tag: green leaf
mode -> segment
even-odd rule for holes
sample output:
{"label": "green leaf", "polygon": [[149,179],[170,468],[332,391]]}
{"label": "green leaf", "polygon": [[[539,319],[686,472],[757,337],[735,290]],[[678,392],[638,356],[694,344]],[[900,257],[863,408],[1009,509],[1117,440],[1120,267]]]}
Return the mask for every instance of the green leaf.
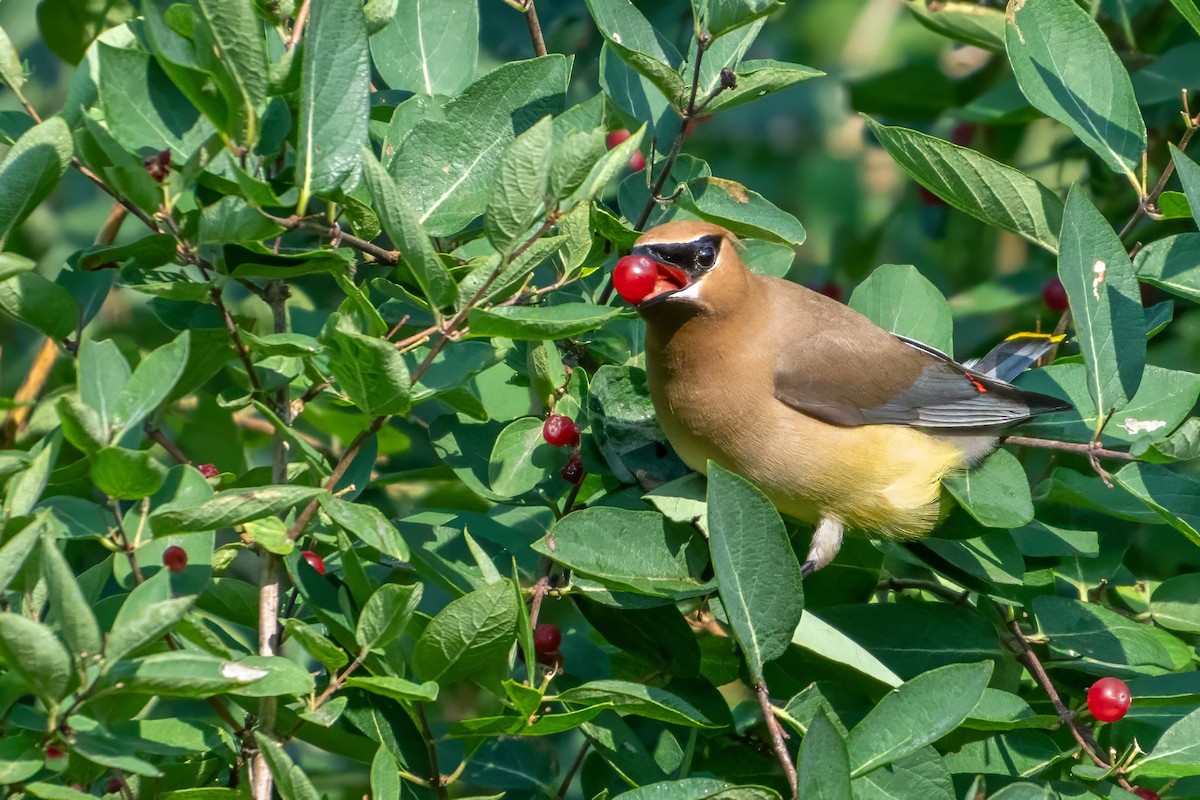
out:
{"label": "green leaf", "polygon": [[396,12],[382,29],[372,35],[370,41],[371,54],[378,72],[390,88],[432,96],[454,96],[471,83],[475,75],[478,58],[479,9],[476,0],[438,0],[432,3],[400,2]]}
{"label": "green leaf", "polygon": [[651,25],[635,5],[617,0],[587,0],[587,6],[599,30],[608,42],[616,42],[629,50],[641,53],[668,66],[676,66],[682,61],[675,47]]}
{"label": "green leaf", "polygon": [[1158,207],[1163,219],[1186,219],[1192,217],[1192,209],[1189,201],[1184,193],[1171,191],[1165,191],[1158,197]]}
{"label": "green leaf", "polygon": [[1200,233],[1184,233],[1168,236],[1151,242],[1139,251],[1135,258],[1135,268],[1139,280],[1195,302],[1200,302]]}
{"label": "green leaf", "polygon": [[1110,226],[1077,184],[1069,192],[1064,213],[1058,274],[1067,292],[1073,321],[1088,372],[1088,388],[1096,410],[1102,416],[1112,409],[1121,409],[1137,390],[1143,372],[1145,359],[1145,317],[1136,280],[1124,247]]}
{"label": "green leaf", "polygon": [[[17,320],[34,328],[55,339],[66,338],[76,329],[78,309],[71,293],[63,287],[51,282],[34,270],[35,263],[14,253],[0,253],[0,310]],[[4,199],[0,199],[0,213],[3,212]],[[0,181],[4,166],[0,163]]]}
{"label": "green leaf", "polygon": [[55,465],[63,437],[57,433],[53,433],[48,437],[44,438],[29,451],[33,458],[27,467],[8,481],[3,509],[8,520],[30,513],[40,498],[48,482],[50,474]]}
{"label": "green leaf", "polygon": [[379,800],[400,800],[401,792],[401,780],[399,774],[399,765],[389,751],[386,746],[381,746],[376,752],[371,765],[370,776],[371,796]]}
{"label": "green leaf", "polygon": [[1200,33],[1200,9],[1193,0],[1171,0],[1172,4],[1197,32]]}
{"label": "green leaf", "polygon": [[875,269],[868,278],[856,287],[849,301],[850,307],[859,312],[884,329],[917,340],[948,354],[953,351],[952,320],[949,307],[940,291],[912,265],[885,264]]}
{"label": "green leaf", "polygon": [[850,764],[846,744],[824,710],[819,710],[814,717],[804,738],[797,765],[799,796],[813,800],[851,800]]}
{"label": "green leaf", "polygon": [[520,306],[495,306],[489,309],[471,308],[467,320],[473,336],[502,337],[518,340],[531,340],[560,339],[573,337],[595,329],[621,312],[619,308],[571,302],[552,305]]}
{"label": "green leaf", "polygon": [[517,613],[511,585],[506,580],[487,585],[449,603],[429,623],[413,650],[413,668],[415,673],[427,680],[447,683],[467,677],[483,678],[501,667],[515,639],[517,622]]}
{"label": "green leaf", "polygon": [[689,727],[714,728],[721,727],[721,723],[713,720],[702,710],[684,698],[665,689],[621,680],[593,680],[559,693],[558,700],[567,705],[577,704],[585,706],[609,705],[616,711]]}
{"label": "green leaf", "polygon": [[141,424],[146,417],[165,401],[182,376],[187,366],[190,343],[190,332],[184,331],[171,342],[156,349],[142,359],[129,378],[116,402],[113,415],[118,428],[114,440],[120,441],[125,434]]}
{"label": "green leaf", "polygon": [[154,494],[162,485],[166,477],[166,468],[155,459],[149,451],[110,446],[100,449],[92,456],[90,475],[97,488],[110,497],[123,500],[137,500]]}
{"label": "green leaf", "polygon": [[867,123],[876,138],[907,174],[949,204],[984,222],[1013,232],[1051,252],[1058,252],[1063,210],[1062,201],[1042,184],[1019,170],[996,161],[974,151],[910,129],[883,125],[867,117]]}
{"label": "green leaf", "polygon": [[708,466],[707,518],[713,566],[722,603],[755,685],[763,682],[763,666],[785,652],[800,621],[804,603],[801,569],[779,515],[765,495],[745,479],[710,462]]}
{"label": "green leaf", "polygon": [[0,27],[0,81],[7,85],[14,90],[20,90],[26,81],[24,67],[17,51],[6,32]]}
{"label": "green leaf", "polygon": [[609,601],[593,600],[585,593],[576,598],[576,605],[587,621],[607,641],[621,651],[668,673],[686,676],[698,675],[701,662],[701,650],[696,637],[675,605],[668,604],[642,607],[639,596],[611,595]]}
{"label": "green leaf", "polygon": [[10,536],[0,547],[0,592],[6,592],[11,583],[21,571],[29,555],[48,531],[52,518],[48,512],[41,512],[21,530]]}
{"label": "green leaf", "polygon": [[360,541],[377,550],[400,561],[409,561],[411,556],[408,546],[392,523],[375,507],[361,503],[355,503],[338,498],[321,496],[321,505],[326,514],[336,523]]}
{"label": "green leaf", "polygon": [[678,200],[681,206],[704,219],[724,227],[737,235],[795,246],[802,244],[806,238],[805,229],[795,217],[779,208],[759,194],[734,181],[712,177],[701,177],[687,182]]}
{"label": "green leaf", "polygon": [[184,508],[160,507],[150,514],[150,525],[156,535],[209,530],[228,527],[280,513],[323,494],[324,490],[319,487],[309,487],[293,485],[282,485],[229,490],[221,492],[206,500],[200,505]]}
{"label": "green leaf", "polygon": [[0,785],[7,785],[24,782],[42,770],[44,757],[34,736],[30,734],[9,733],[0,742]]}
{"label": "green leaf", "polygon": [[9,236],[44,199],[57,184],[69,167],[73,149],[70,133],[66,124],[61,117],[52,117],[22,134],[0,162],[0,248]]}
{"label": "green leaf", "polygon": [[0,612],[0,655],[7,667],[22,679],[29,688],[49,706],[54,707],[65,694],[70,686],[73,675],[71,656],[63,642],[47,627],[23,616],[9,612]]}
{"label": "green leaf", "polygon": [[400,678],[385,676],[376,677],[350,677],[345,683],[346,687],[357,688],[404,703],[419,702],[433,702],[437,700],[439,689],[438,682],[428,681],[420,684]]}
{"label": "green leaf", "polygon": [[506,426],[497,438],[489,460],[488,471],[489,483],[493,492],[503,497],[516,497],[530,491],[549,476],[555,467],[560,467],[564,459],[558,455],[558,450],[546,442],[542,433],[543,421],[537,418],[523,417]]}
{"label": "green leaf", "polygon": [[778,61],[771,59],[745,60],[736,67],[737,87],[723,90],[705,109],[705,113],[714,113],[741,105],[769,94],[783,90],[804,81],[825,76],[824,72],[803,65]]}
{"label": "green leaf", "polygon": [[338,387],[361,412],[372,416],[402,413],[409,407],[410,379],[405,361],[392,343],[381,338],[365,335],[340,326],[330,326],[323,340],[330,352],[329,368],[336,380]]}
{"label": "green leaf", "polygon": [[563,517],[545,537],[531,545],[535,551],[614,590],[669,597],[681,593],[688,594],[701,592],[711,587],[699,577],[705,562],[704,541],[693,526],[668,523],[659,513],[599,507],[576,511]]}
{"label": "green leaf", "polygon": [[202,209],[196,234],[194,240],[196,244],[227,244],[249,242],[257,242],[277,236],[283,232],[282,228],[240,197],[227,196]]}
{"label": "green leaf", "polygon": [[1200,165],[1188,157],[1172,143],[1169,145],[1172,159],[1194,218],[1200,226]]}
{"label": "green leaf", "polygon": [[1103,31],[1091,15],[1072,0],[1041,0],[1011,5],[1006,30],[1006,45],[1013,72],[1023,93],[1036,108],[1065,124],[1114,171],[1125,174],[1134,185],[1139,185],[1137,176],[1147,144],[1145,127],[1128,74]]}
{"label": "green leaf", "polygon": [[542,216],[547,204],[547,192],[553,144],[553,125],[550,117],[545,117],[520,135],[507,147],[493,180],[493,185],[485,212],[484,230],[489,240],[502,256],[510,256],[522,244],[529,229]]}
{"label": "green leaf", "polygon": [[1170,726],[1163,734],[1148,755],[1136,762],[1132,772],[1133,776],[1180,778],[1195,776],[1200,769],[1200,709],[1188,714]]}
{"label": "green leaf", "polygon": [[699,27],[706,30],[715,38],[773,12],[783,8],[783,0],[692,0],[693,15]]}
{"label": "green leaf", "polygon": [[300,191],[298,211],[303,213],[312,194],[323,196],[342,188],[351,189],[360,182],[360,152],[367,142],[367,127],[369,111],[370,69],[363,3],[359,0],[325,0],[313,6],[304,37],[302,60],[300,111],[297,134],[296,184]]}
{"label": "green leaf", "polygon": [[1193,573],[1173,576],[1160,584],[1154,589],[1150,599],[1150,612],[1157,623],[1171,630],[1195,634],[1200,633],[1200,575]]}
{"label": "green leaf", "polygon": [[445,106],[443,117],[421,119],[414,127],[391,166],[393,179],[409,193],[419,221],[431,235],[440,236],[458,231],[483,212],[492,188],[493,178],[508,144],[543,116],[561,111],[568,77],[568,59],[558,54],[504,64],[481,78]]}
{"label": "green leaf", "polygon": [[422,226],[415,211],[396,183],[378,162],[373,153],[363,150],[362,157],[365,179],[384,229],[398,248],[429,302],[436,307],[447,307],[457,298],[457,289],[453,279]]}
{"label": "green leaf", "polygon": [[624,46],[619,41],[607,40],[606,47],[615,53],[630,67],[653,84],[670,101],[678,107],[685,106],[684,94],[686,87],[682,76],[674,68],[654,57]]}
{"label": "green leaf", "polygon": [[167,75],[148,53],[137,50],[113,47],[101,41],[97,46],[97,57],[103,91],[100,96],[109,128],[114,138],[129,151],[136,153],[148,147],[157,151],[170,150],[175,163],[185,163],[209,138],[215,131],[214,127],[171,82]]}
{"label": "green leaf", "polygon": [[664,780],[666,776],[632,728],[615,712],[605,711],[594,719],[581,725],[580,729],[597,754],[624,780],[633,786],[657,783]]}
{"label": "green leaf", "polygon": [[233,694],[244,697],[266,697],[283,696],[302,697],[313,693],[315,686],[313,675],[303,666],[283,656],[270,656],[250,655],[231,663],[223,670],[224,674],[237,675],[247,679],[256,672],[265,673],[259,678],[244,681],[229,691]]}
{"label": "green leaf", "polygon": [[1005,46],[1005,12],[997,8],[966,3],[932,3],[927,0],[906,0],[906,4],[918,22],[929,29],[954,40],[996,52],[1003,51]]}
{"label": "green leaf", "polygon": [[[259,115],[267,96],[268,84],[268,62],[262,26],[250,5],[229,5],[219,0],[194,0],[192,7],[196,41],[195,56],[200,67],[210,73],[226,102],[229,113],[223,131],[241,145],[251,147],[257,144],[262,130]],[[309,48],[314,20],[310,19],[305,50]]]}
{"label": "green leaf", "polygon": [[990,661],[971,664],[951,664],[925,673],[910,680],[884,697],[850,733],[847,744],[854,777],[858,777],[876,768],[896,761],[910,755],[958,727],[978,704],[991,676],[993,666]]}
{"label": "green leaf", "polygon": [[294,763],[281,744],[256,730],[255,739],[259,748],[275,781],[276,788],[283,800],[320,800],[321,794],[316,790],[300,765]]}
{"label": "green leaf", "polygon": [[828,660],[845,665],[890,687],[896,687],[902,683],[901,679],[870,652],[811,612],[805,612],[792,637],[792,643]]}
{"label": "green leaf", "polygon": [[41,561],[54,621],[58,626],[65,641],[75,655],[80,658],[89,658],[99,654],[102,648],[101,633],[90,603],[84,594],[70,564],[63,555],[54,539],[47,534],[41,537]]}
{"label": "green leaf", "polygon": [[422,596],[423,584],[418,583],[409,585],[385,584],[375,591],[365,605],[359,618],[356,630],[356,641],[365,650],[383,648],[402,634],[411,619]]}
{"label": "green leaf", "polygon": [[1163,520],[1185,535],[1195,544],[1200,545],[1200,475],[1183,467],[1135,462],[1127,465],[1113,475],[1114,482],[1132,494],[1156,512]]}
{"label": "green leaf", "polygon": [[647,785],[616,795],[614,800],[780,800],[777,792],[766,787],[737,785],[725,781],[709,778],[686,778]]}
{"label": "green leaf", "polygon": [[169,651],[149,655],[142,658],[120,661],[108,670],[106,680],[111,685],[121,684],[124,691],[141,694],[200,699],[226,693],[250,685],[268,675],[268,669],[244,665],[203,653],[184,651]]}
{"label": "green leaf", "polygon": [[1048,636],[1051,652],[1055,657],[1069,660],[1072,668],[1093,675],[1114,675],[1128,677],[1139,675],[1156,675],[1173,669],[1173,660],[1151,628],[1101,606],[1069,598],[1042,595],[1035,598],[1034,607],[1040,629]]}
{"label": "green leaf", "polygon": [[852,789],[856,798],[894,798],[898,799],[919,798],[923,800],[954,800],[957,796],[950,774],[937,751],[932,747],[922,747],[913,754],[892,764],[874,770],[853,780]]}
{"label": "green leaf", "polygon": [[346,665],[349,661],[349,656],[340,648],[329,639],[317,631],[314,627],[294,618],[286,618],[282,621],[284,628],[290,637],[294,637],[311,656],[328,668],[336,670]]}
{"label": "green leaf", "polygon": [[1019,528],[1033,520],[1034,512],[1027,476],[1018,459],[1009,451],[1001,449],[990,455],[977,467],[965,473],[947,478],[942,482],[963,508],[982,525],[995,528]]}
{"label": "green leaf", "polygon": [[147,582],[137,587],[126,599],[115,619],[105,647],[105,658],[110,663],[118,661],[137,649],[167,633],[192,607],[196,598],[192,596],[178,597],[151,602],[144,602],[145,598],[154,596],[160,589],[155,583]]}

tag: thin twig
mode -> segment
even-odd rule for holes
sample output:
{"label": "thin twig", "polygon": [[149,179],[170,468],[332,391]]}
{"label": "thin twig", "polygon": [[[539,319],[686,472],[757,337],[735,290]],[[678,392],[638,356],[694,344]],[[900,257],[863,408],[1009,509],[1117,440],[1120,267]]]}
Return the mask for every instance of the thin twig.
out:
{"label": "thin twig", "polygon": [[445,786],[439,765],[435,741],[426,716],[423,703],[419,702],[413,704],[426,747],[431,772],[429,782],[430,787],[434,790],[436,797],[444,800],[447,796]]}
{"label": "thin twig", "polygon": [[292,50],[299,42],[302,36],[304,27],[308,17],[309,13],[310,4],[309,0],[304,0],[294,19],[292,30],[285,46],[287,50]]}
{"label": "thin twig", "polygon": [[302,230],[328,236],[332,242],[346,245],[370,256],[378,263],[391,266],[398,263],[400,259],[399,251],[385,249],[366,240],[343,231],[337,223],[331,225],[314,218],[295,215],[287,217],[278,217],[261,211],[260,213],[275,224],[288,230]]}
{"label": "thin twig", "polygon": [[149,421],[146,421],[143,426],[145,434],[147,438],[159,445],[180,464],[191,464],[192,462],[183,451],[158,428]]}
{"label": "thin twig", "polygon": [[[1169,159],[1159,179],[1151,191],[1139,199],[1138,205],[1134,212],[1119,233],[1119,237],[1123,239],[1133,228],[1136,224],[1157,202],[1174,170],[1174,159]],[[1188,119],[1188,126],[1176,147],[1181,153],[1185,151],[1200,125],[1200,114]],[[1188,107],[1186,91],[1184,89],[1184,102],[1185,114]]]}
{"label": "thin twig", "polygon": [[[368,427],[359,433],[343,453],[325,484],[326,490],[331,490],[342,478],[362,446],[369,438],[380,430],[387,419],[387,415],[381,415],[374,418]],[[314,498],[303,510],[287,533],[289,540],[294,541],[300,536],[315,514],[320,502]]]}
{"label": "thin twig", "polygon": [[786,741],[788,737],[775,716],[765,680],[760,680],[755,685],[755,690],[764,716],[764,720],[770,733],[774,751],[785,773],[791,792],[791,797],[795,800],[798,796],[798,779],[795,766],[787,747]]}
{"label": "thin twig", "polygon": [[1003,436],[1002,443],[1008,444],[1074,453],[1090,457],[1103,458],[1128,462],[1139,461],[1137,457],[1128,452],[1099,447],[1084,443],[1067,442],[1020,436]]}
{"label": "thin twig", "polygon": [[338,691],[345,682],[358,667],[362,665],[364,659],[368,651],[364,650],[358,654],[354,660],[339,674],[334,677],[325,688],[321,695],[316,698],[313,705],[313,710],[319,709],[332,695]]}
{"label": "thin twig", "polygon": [[590,747],[590,741],[585,739],[578,752],[565,774],[557,793],[558,800],[563,800],[566,796],[568,792],[575,775],[582,765]]}
{"label": "thin twig", "polygon": [[938,596],[957,605],[964,605],[971,595],[969,591],[958,592],[944,585],[931,581],[927,581],[889,577],[888,579],[879,583],[877,589],[894,591],[911,590],[924,591]]}
{"label": "thin twig", "polygon": [[534,0],[527,0],[525,10],[525,16],[534,53],[537,57],[548,55],[535,5]]}

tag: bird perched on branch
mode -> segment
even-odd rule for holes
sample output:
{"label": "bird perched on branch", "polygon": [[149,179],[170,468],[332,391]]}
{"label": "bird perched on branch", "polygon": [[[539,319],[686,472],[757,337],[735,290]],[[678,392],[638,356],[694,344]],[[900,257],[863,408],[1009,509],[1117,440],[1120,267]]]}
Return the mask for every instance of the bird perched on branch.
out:
{"label": "bird perched on branch", "polygon": [[740,259],[738,238],[723,228],[702,222],[676,221],[644,233],[613,274],[616,287],[646,321],[646,357],[650,393],[664,432],[684,463],[703,474],[710,460],[755,482],[784,514],[817,524],[803,571],[806,576],[828,564],[839,551],[846,526],[901,540],[928,534],[943,514],[941,479],[976,464],[997,448],[1001,430],[1041,414],[1069,409],[1070,405],[1054,397],[1026,391],[1007,383],[1062,338],[1025,333],[1003,344],[971,368],[922,343],[887,332],[851,308],[794,283],[752,273]]}

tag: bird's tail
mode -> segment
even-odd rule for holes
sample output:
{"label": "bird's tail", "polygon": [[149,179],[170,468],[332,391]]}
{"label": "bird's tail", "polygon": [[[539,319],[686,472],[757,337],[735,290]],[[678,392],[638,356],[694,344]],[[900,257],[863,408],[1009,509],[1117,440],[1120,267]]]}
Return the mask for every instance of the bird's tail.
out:
{"label": "bird's tail", "polygon": [[1034,365],[1040,358],[1063,341],[1066,335],[1023,332],[1010,336],[981,358],[965,362],[963,366],[987,376],[1006,382],[1010,382],[1027,369]]}

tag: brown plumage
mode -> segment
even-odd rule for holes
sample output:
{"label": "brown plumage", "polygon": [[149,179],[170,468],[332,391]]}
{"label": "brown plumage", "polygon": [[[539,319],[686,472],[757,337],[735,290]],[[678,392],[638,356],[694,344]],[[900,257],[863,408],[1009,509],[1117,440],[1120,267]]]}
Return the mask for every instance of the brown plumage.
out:
{"label": "brown plumage", "polygon": [[849,307],[790,282],[753,273],[741,261],[735,236],[708,223],[680,221],[654,228],[637,240],[634,250],[664,265],[656,292],[638,306],[647,326],[646,348],[649,388],[661,423],[674,448],[691,468],[705,473],[709,459],[754,481],[785,514],[818,524],[805,572],[821,568],[838,552],[844,525],[898,538],[916,538],[930,531],[941,515],[941,478],[971,465],[995,449],[1000,428],[1066,406],[1056,399],[1023,391],[1007,383],[960,366],[939,352],[888,333]]}

